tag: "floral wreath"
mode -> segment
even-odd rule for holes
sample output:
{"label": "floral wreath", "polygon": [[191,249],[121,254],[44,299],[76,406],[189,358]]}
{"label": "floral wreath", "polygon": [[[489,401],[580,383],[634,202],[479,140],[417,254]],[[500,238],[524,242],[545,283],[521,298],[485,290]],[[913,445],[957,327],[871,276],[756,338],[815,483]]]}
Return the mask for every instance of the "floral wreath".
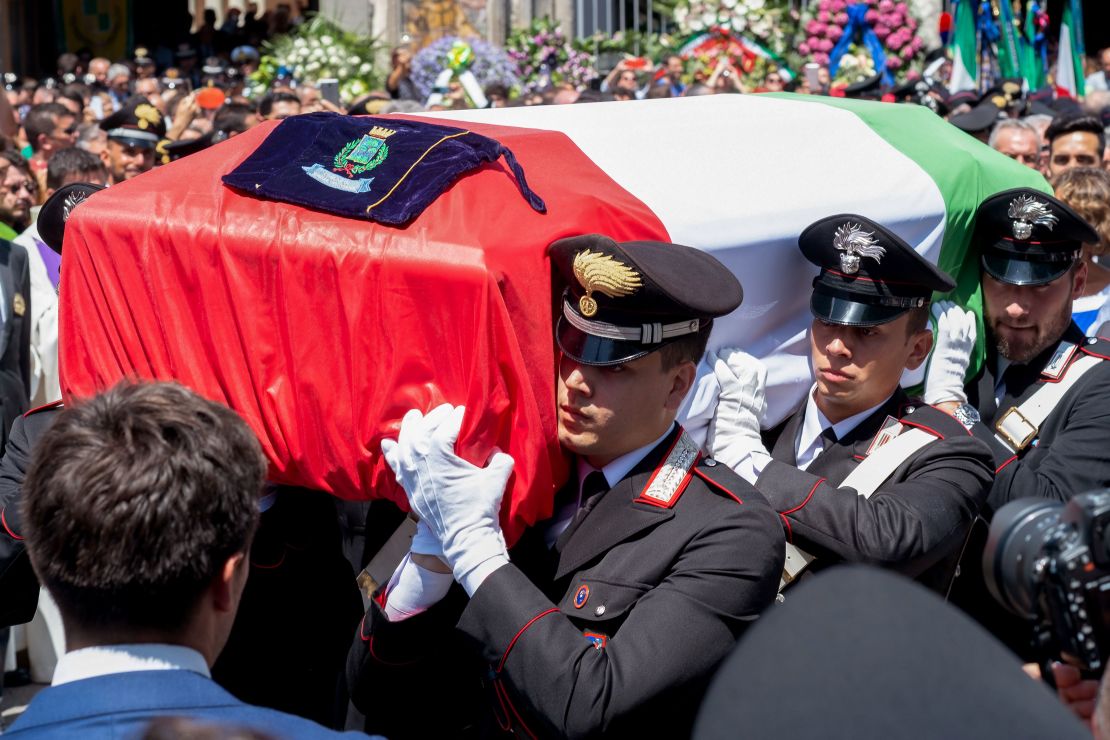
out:
{"label": "floral wreath", "polygon": [[918,23],[909,10],[906,2],[891,0],[819,0],[816,11],[804,26],[806,38],[798,47],[799,53],[816,63],[828,66],[831,74],[835,77],[847,54],[852,60],[851,67],[866,76],[866,67],[859,61],[864,49],[870,55],[874,69],[882,73],[885,84],[893,84],[895,75],[905,72],[922,51],[925,42],[917,34]]}

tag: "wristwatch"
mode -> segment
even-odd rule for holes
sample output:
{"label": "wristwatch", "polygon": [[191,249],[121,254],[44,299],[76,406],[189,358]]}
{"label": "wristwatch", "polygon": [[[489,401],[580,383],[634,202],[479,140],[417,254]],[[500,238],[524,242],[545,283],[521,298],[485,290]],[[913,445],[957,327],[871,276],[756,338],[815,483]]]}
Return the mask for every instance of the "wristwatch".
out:
{"label": "wristwatch", "polygon": [[974,406],[967,403],[961,403],[952,411],[952,415],[966,428],[970,430],[975,424],[981,421],[980,415]]}

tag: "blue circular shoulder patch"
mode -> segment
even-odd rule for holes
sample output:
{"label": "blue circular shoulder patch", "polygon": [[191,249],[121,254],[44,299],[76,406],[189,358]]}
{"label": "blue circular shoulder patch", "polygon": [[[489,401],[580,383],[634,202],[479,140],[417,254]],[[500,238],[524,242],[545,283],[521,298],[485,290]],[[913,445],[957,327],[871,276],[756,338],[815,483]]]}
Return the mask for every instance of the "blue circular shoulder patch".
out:
{"label": "blue circular shoulder patch", "polygon": [[575,608],[582,608],[587,602],[589,595],[589,587],[583,583],[577,590],[574,597],[574,604]]}

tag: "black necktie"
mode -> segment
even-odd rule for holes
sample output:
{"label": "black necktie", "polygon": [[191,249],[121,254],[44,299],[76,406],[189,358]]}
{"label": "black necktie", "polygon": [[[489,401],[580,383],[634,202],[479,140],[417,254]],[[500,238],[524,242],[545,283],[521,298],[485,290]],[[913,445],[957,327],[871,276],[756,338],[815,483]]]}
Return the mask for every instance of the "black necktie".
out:
{"label": "black necktie", "polygon": [[566,542],[609,488],[608,482],[602,472],[595,470],[587,475],[582,483],[578,509],[569,524],[556,540],[555,549],[561,552]]}
{"label": "black necktie", "polygon": [[820,435],[821,449],[822,452],[826,451],[831,447],[837,443],[838,439],[836,434],[832,427],[828,427],[823,429]]}
{"label": "black necktie", "polygon": [[610,489],[608,483],[602,471],[595,470],[587,475],[583,481],[578,511],[575,516],[576,522],[584,518],[600,499],[602,494]]}

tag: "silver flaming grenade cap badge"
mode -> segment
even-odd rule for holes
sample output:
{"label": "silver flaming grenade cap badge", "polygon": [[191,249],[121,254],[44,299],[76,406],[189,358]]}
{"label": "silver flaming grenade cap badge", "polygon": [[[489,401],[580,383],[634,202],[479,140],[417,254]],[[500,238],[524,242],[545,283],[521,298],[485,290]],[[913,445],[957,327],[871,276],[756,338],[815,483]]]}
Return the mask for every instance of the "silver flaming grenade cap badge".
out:
{"label": "silver flaming grenade cap badge", "polygon": [[885,254],[885,248],[876,243],[873,237],[875,232],[865,232],[861,225],[847,222],[836,229],[833,242],[834,247],[841,252],[840,259],[842,271],[847,274],[856,274],[859,270],[862,257],[869,257],[875,259],[876,263],[880,263],[882,258]]}
{"label": "silver flaming grenade cap badge", "polygon": [[1033,225],[1045,225],[1049,231],[1053,230],[1058,220],[1057,216],[1052,212],[1048,204],[1037,200],[1033,197],[1028,195],[1022,195],[1011,201],[1008,211],[1008,217],[1012,219],[1012,231],[1015,239],[1026,240],[1032,236]]}

